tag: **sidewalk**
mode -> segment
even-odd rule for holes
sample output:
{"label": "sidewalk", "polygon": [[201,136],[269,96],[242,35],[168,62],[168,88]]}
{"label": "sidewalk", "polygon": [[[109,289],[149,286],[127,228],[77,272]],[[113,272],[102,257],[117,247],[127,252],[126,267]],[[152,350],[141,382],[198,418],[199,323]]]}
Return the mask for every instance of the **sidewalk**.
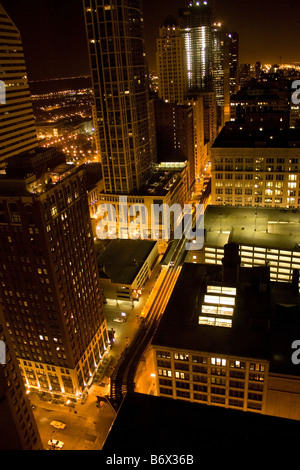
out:
{"label": "sidewalk", "polygon": [[[110,377],[123,351],[126,347],[131,342],[139,328],[142,314],[146,317],[152,303],[155,298],[155,294],[160,285],[165,274],[158,261],[150,277],[147,281],[142,295],[133,308],[129,302],[116,304],[105,305],[105,309],[110,310],[108,322],[108,328],[113,328],[118,331],[114,345],[105,354],[102,370],[100,366],[98,375],[97,372],[92,384],[88,390],[85,400],[78,400],[77,403],[71,401],[69,405],[61,403],[51,401],[51,394],[46,392],[44,401],[40,396],[38,392],[31,392],[29,396],[32,404],[50,410],[76,414],[83,417],[88,418],[95,413],[95,404],[97,401],[97,396],[110,396]],[[128,312],[128,320],[124,323],[120,324],[116,324],[111,320],[121,308]],[[63,401],[63,396],[60,400]]]}

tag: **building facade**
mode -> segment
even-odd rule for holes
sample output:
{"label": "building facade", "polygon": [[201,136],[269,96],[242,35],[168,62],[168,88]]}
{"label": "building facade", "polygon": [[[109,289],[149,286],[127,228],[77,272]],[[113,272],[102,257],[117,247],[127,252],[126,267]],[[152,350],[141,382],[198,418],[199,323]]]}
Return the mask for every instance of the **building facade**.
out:
{"label": "building facade", "polygon": [[[189,169],[189,185],[192,190],[195,182],[194,133],[194,107],[190,105],[181,105],[174,103],[167,103],[158,99],[155,103],[155,112],[157,152],[159,162],[187,162]],[[200,120],[202,116],[200,113]]]}
{"label": "building facade", "polygon": [[159,396],[167,396],[177,399],[184,399],[199,403],[221,406],[228,408],[240,409],[244,411],[254,411],[264,413],[266,409],[266,389],[268,373],[268,365],[266,361],[237,356],[221,355],[212,355],[205,352],[164,348],[155,348],[155,358]]}
{"label": "building facade", "polygon": [[[190,195],[189,178],[189,170],[187,164],[183,162],[163,162],[156,166],[156,170],[145,186],[138,192],[133,193],[127,196],[121,196],[117,194],[99,194],[99,202],[97,214],[94,222],[96,225],[96,234],[99,239],[107,239],[121,238],[125,239],[132,238],[149,239],[158,241],[160,251],[165,248],[166,240],[169,240],[168,233],[170,227],[170,235],[172,238],[172,229],[174,221],[171,213],[170,226],[167,221],[168,217],[167,214],[174,203],[183,208]],[[166,214],[165,219],[161,216],[154,215],[156,210]]]}
{"label": "building facade", "polygon": [[180,17],[179,22],[180,27],[184,40],[187,59],[188,87],[189,93],[193,93],[205,90],[212,90],[213,84],[213,69],[212,26],[212,10],[208,1],[197,1],[193,0],[190,4],[188,8],[181,9],[179,13]]}
{"label": "building facade", "polygon": [[157,395],[199,403],[300,420],[299,366],[291,360],[291,346],[300,321],[299,312],[299,285],[270,282],[268,267],[241,267],[237,243],[230,243],[225,246],[222,266],[202,264],[185,263],[183,267],[152,343],[154,356]]}
{"label": "building facade", "polygon": [[151,166],[155,159],[155,147],[153,143],[153,108],[150,104],[147,79],[147,69],[145,55],[143,18],[142,5],[140,0],[118,2],[114,0],[97,2],[97,7],[92,0],[85,0],[84,9],[93,87],[95,99],[95,126],[99,148],[98,153],[101,158],[105,192],[115,194],[128,194],[144,185],[151,173]]}
{"label": "building facade", "polygon": [[36,423],[29,398],[28,397],[16,356],[6,328],[4,317],[0,307],[0,340],[5,344],[5,361],[0,363],[0,407],[1,417],[0,428],[1,434],[0,449],[8,451],[25,450],[43,450],[41,439]]}
{"label": "building facade", "polygon": [[187,80],[187,59],[185,49],[184,39],[181,34],[179,26],[177,22],[172,16],[168,16],[159,29],[159,37],[157,40],[157,56],[158,90],[159,98],[166,102],[183,104],[187,96],[188,83]]}
{"label": "building facade", "polygon": [[70,165],[63,164],[37,177],[32,173],[28,175],[28,170],[20,174],[20,168],[10,168],[10,172],[0,178],[0,220],[1,242],[0,255],[1,259],[0,274],[1,279],[0,296],[2,309],[15,352],[18,359],[26,386],[48,391],[80,397],[96,370],[107,348],[107,331],[103,308],[86,191],[84,168],[78,169]]}
{"label": "building facade", "polygon": [[0,105],[0,166],[4,167],[7,160],[12,156],[25,151],[36,148],[38,145],[37,136],[28,80],[23,48],[20,33],[15,24],[0,4],[0,60],[1,64],[0,79],[5,85],[5,102]]}
{"label": "building facade", "polygon": [[219,126],[223,126],[225,122],[230,121],[230,76],[229,53],[229,41],[228,32],[224,25],[220,23],[214,23],[212,27],[212,42],[213,64],[213,78],[214,88],[216,95],[216,99],[218,107],[218,122]]}
{"label": "building facade", "polygon": [[262,127],[252,128],[242,124],[231,123],[221,131],[211,150],[212,174],[212,205],[230,205],[264,207],[298,208],[300,204],[299,189],[299,132],[295,130],[266,130]]}
{"label": "building facade", "polygon": [[234,32],[230,32],[228,36],[229,40],[229,57],[230,79],[230,94],[231,96],[237,93],[239,89],[239,37],[238,33]]}
{"label": "building facade", "polygon": [[151,275],[158,258],[158,243],[154,241],[144,240],[112,240],[104,252],[99,256],[98,261],[100,276],[100,280],[105,299],[113,299],[121,301],[138,301],[143,292],[145,283]]}

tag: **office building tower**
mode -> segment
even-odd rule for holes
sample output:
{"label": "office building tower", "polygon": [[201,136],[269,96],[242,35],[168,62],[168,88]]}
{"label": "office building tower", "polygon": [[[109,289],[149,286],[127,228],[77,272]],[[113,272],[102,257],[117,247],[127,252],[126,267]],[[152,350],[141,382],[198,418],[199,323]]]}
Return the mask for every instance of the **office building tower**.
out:
{"label": "office building tower", "polygon": [[147,69],[145,53],[142,2],[138,0],[115,0],[95,2],[91,0],[84,0],[84,9],[92,78],[95,100],[95,107],[96,113],[95,126],[98,137],[99,147],[98,151],[102,163],[105,193],[122,194],[128,194],[142,186],[147,180],[151,173],[151,166],[155,158],[153,140],[153,109],[150,105],[147,78]]}
{"label": "office building tower", "polygon": [[195,190],[198,191],[203,189],[203,185],[204,181],[206,168],[208,164],[209,157],[208,153],[211,143],[206,140],[205,135],[205,129],[207,125],[209,128],[209,121],[207,111],[204,105],[204,97],[200,95],[193,100],[189,100],[189,104],[192,105],[193,111],[194,137],[194,161],[195,183]]}
{"label": "office building tower", "polygon": [[239,37],[238,33],[234,32],[230,32],[228,35],[229,41],[229,57],[230,79],[230,94],[231,96],[237,93],[239,89]]}
{"label": "office building tower", "polygon": [[216,93],[213,91],[207,91],[200,94],[203,101],[204,111],[204,137],[206,143],[208,141],[210,148],[217,136],[219,131],[218,120],[217,104],[216,99]]}
{"label": "office building tower", "polygon": [[218,122],[219,126],[223,126],[225,122],[230,119],[230,80],[229,57],[229,39],[227,29],[220,23],[214,23],[212,30],[212,43],[213,65],[213,78],[214,90],[216,94],[216,99],[218,107]]}
{"label": "office building tower", "polygon": [[0,79],[5,85],[5,102],[0,104],[0,168],[5,166],[5,162],[12,156],[22,152],[38,147],[34,116],[31,100],[23,49],[20,33],[16,26],[11,19],[2,6],[0,4],[0,60],[1,64],[0,73]]}
{"label": "office building tower", "polygon": [[194,107],[191,105],[180,105],[173,103],[168,103],[158,100],[155,103],[155,116],[157,139],[157,144],[158,158],[159,162],[188,162],[189,170],[189,186],[191,189],[195,182],[194,142],[194,115],[193,117]]}
{"label": "office building tower", "polygon": [[235,95],[231,97],[231,121],[240,120],[265,127],[266,125],[280,128],[292,126],[292,108],[290,102],[290,97],[291,93],[289,80],[272,80],[258,81],[253,79],[245,84]]}
{"label": "office building tower", "polygon": [[187,95],[187,57],[185,51],[185,44],[178,23],[172,16],[168,16],[159,29],[159,39],[157,39],[157,62],[158,84],[158,90],[159,98],[170,103],[177,103],[182,104]]}
{"label": "office building tower", "polygon": [[299,129],[274,128],[270,129],[264,127],[244,125],[232,122],[225,125],[211,149],[212,194],[211,204],[216,205],[231,205],[265,207],[278,207],[295,209],[300,207],[299,192],[300,188],[299,163]]}
{"label": "office building tower", "polygon": [[241,87],[245,85],[252,77],[253,79],[253,75],[251,71],[251,65],[247,63],[248,64],[241,64],[239,67],[239,75],[240,85]]}
{"label": "office building tower", "polygon": [[9,451],[24,450],[43,450],[42,443],[33,413],[30,401],[28,397],[16,356],[8,333],[3,315],[0,306],[0,335],[1,347],[6,348],[1,352],[5,351],[4,358],[1,356],[0,365],[0,415],[1,413],[0,428],[1,435],[0,444],[0,449]]}
{"label": "office building tower", "polygon": [[261,62],[257,61],[254,68],[255,69],[255,73],[254,74],[256,79],[259,80],[261,78],[262,72]]}
{"label": "office building tower", "polygon": [[[57,162],[55,150],[42,149],[25,157],[33,163],[24,169],[24,156],[17,157],[9,164],[5,175],[1,175],[0,184],[0,282],[0,300],[5,320],[22,372],[26,386],[43,391],[47,391],[80,398],[101,361],[108,344],[106,322],[104,316],[100,284],[87,199],[84,168]],[[48,170],[40,171],[44,164]]]}
{"label": "office building tower", "polygon": [[180,17],[179,22],[180,28],[184,39],[187,58],[188,88],[189,92],[193,94],[200,91],[213,89],[213,78],[212,31],[212,10],[208,1],[197,1],[193,0],[190,4],[188,8],[181,9],[179,13]]}

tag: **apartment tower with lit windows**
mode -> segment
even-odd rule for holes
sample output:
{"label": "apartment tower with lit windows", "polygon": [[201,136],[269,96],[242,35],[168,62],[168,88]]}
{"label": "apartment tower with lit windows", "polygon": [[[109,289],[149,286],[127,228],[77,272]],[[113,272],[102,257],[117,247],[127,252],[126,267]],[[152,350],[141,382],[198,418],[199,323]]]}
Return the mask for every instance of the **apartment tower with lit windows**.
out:
{"label": "apartment tower with lit windows", "polygon": [[5,85],[5,102],[1,103],[0,108],[0,168],[4,166],[7,159],[22,152],[36,148],[38,146],[37,137],[28,81],[23,49],[20,33],[16,26],[2,6],[0,6],[0,79]]}
{"label": "apartment tower with lit windows", "polygon": [[230,120],[230,77],[229,54],[229,41],[228,32],[224,25],[215,22],[212,28],[213,60],[213,75],[214,89],[216,93],[216,99],[219,113],[218,120],[219,126],[223,126],[225,122]]}
{"label": "apartment tower with lit windows", "polygon": [[[0,179],[0,301],[8,331],[27,388],[80,397],[97,369],[108,346],[108,337],[104,314],[87,197],[84,167],[77,167],[63,163],[56,165],[57,150],[43,149],[25,157],[32,163],[30,170],[23,167],[25,155],[16,156]],[[39,172],[38,168],[44,165],[49,169],[45,172]]]}
{"label": "apartment tower with lit windows", "polygon": [[187,57],[185,49],[185,41],[181,34],[181,31],[177,22],[170,14],[162,24],[159,30],[159,37],[157,40],[157,55],[158,90],[159,98],[170,103],[174,103],[183,104],[187,97],[188,86],[187,65]]}
{"label": "apartment tower with lit windows", "polygon": [[89,0],[84,0],[84,7],[90,62],[95,100],[95,128],[98,135],[99,151],[102,163],[105,193],[116,194],[129,194],[134,190],[141,188],[148,179],[151,173],[151,166],[155,159],[155,136],[153,123],[154,111],[149,98],[147,79],[147,69],[145,53],[142,2],[138,0],[103,0],[96,2]]}

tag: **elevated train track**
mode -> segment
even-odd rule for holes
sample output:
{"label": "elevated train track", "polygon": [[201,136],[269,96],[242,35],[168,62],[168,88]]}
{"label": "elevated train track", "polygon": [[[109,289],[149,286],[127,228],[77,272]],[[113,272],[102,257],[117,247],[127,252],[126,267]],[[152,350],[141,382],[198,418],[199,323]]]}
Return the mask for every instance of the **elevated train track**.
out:
{"label": "elevated train track", "polygon": [[[146,317],[142,319],[139,329],[129,346],[124,350],[114,371],[111,377],[111,388],[110,401],[113,406],[117,410],[128,392],[133,392],[135,388],[135,375],[140,361],[155,333],[181,270],[181,267],[185,260],[187,255],[186,246],[187,239],[184,237],[180,239],[172,241],[170,250],[168,252],[167,261],[168,267],[162,269],[168,269],[166,273]],[[190,222],[195,226],[195,218]]]}
{"label": "elevated train track", "polygon": [[126,394],[126,393],[134,391],[135,387],[134,381],[137,368],[141,358],[149,345],[155,333],[162,315],[173,289],[180,272],[182,259],[185,252],[185,239],[176,240],[176,244],[170,265],[153,303],[150,308],[147,317],[143,319],[138,331],[129,346],[123,352],[116,367],[114,372],[111,377],[111,388],[110,401],[117,410]]}

